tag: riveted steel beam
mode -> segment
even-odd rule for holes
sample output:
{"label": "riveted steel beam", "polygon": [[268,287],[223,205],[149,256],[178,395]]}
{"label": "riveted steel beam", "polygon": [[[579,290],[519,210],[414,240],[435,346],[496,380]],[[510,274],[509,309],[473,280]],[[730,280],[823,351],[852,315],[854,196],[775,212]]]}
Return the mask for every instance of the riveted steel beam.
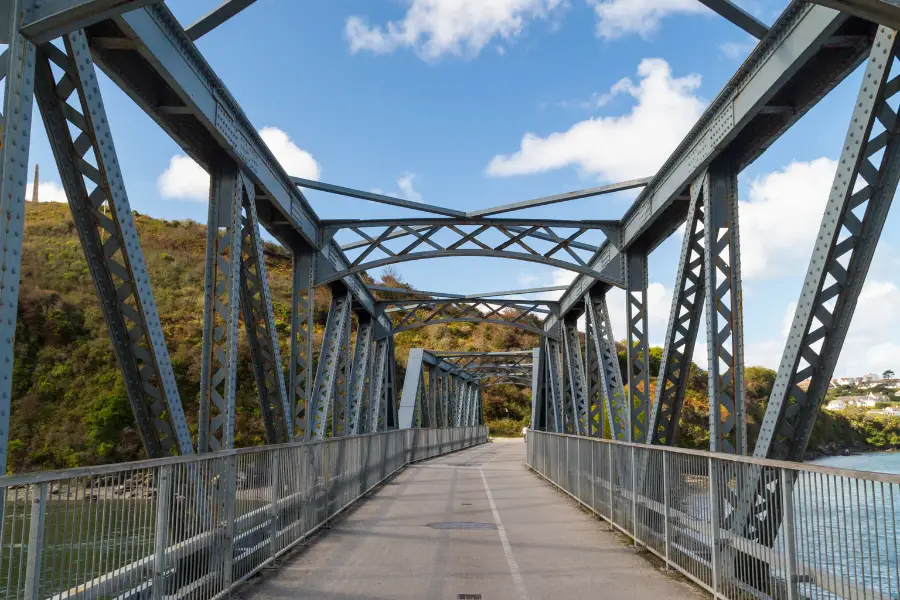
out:
{"label": "riveted steel beam", "polygon": [[559,433],[564,432],[564,421],[563,416],[564,404],[564,380],[561,361],[562,361],[560,343],[552,338],[546,337],[544,341],[546,353],[547,376],[546,380],[548,388],[546,396],[547,406],[547,422],[548,431]]}
{"label": "riveted steel beam", "polygon": [[577,329],[577,319],[569,319],[564,322],[563,333],[563,358],[565,363],[568,386],[566,393],[566,432],[581,436],[587,435],[589,418],[588,395],[588,388],[584,370],[585,366],[581,346],[581,337]]}
{"label": "riveted steel beam", "polygon": [[312,337],[315,296],[315,255],[295,249],[292,254],[292,303],[289,384],[290,391],[289,396],[292,403],[294,424],[293,431],[294,438],[301,440],[307,439],[308,421],[308,402],[311,396],[313,384],[313,341]]}
{"label": "riveted steel beam", "polygon": [[213,10],[185,29],[185,31],[191,40],[195,41],[204,35],[208,33],[255,2],[257,0],[226,0]]}
{"label": "riveted steel beam", "polygon": [[672,445],[676,444],[681,411],[688,381],[705,298],[705,249],[703,179],[692,185],[691,200],[677,274],[656,391],[653,401],[648,428],[649,442],[655,444]]}
{"label": "riveted steel beam", "polygon": [[333,417],[333,409],[338,387],[338,381],[341,376],[341,355],[344,348],[344,337],[348,334],[352,300],[351,294],[333,294],[329,311],[320,357],[318,362],[312,395],[308,406],[307,439],[320,439],[324,438],[329,417]]}
{"label": "riveted steel beam", "polygon": [[[36,75],[37,95],[75,223],[99,297],[137,425],[147,454],[152,457],[194,452],[151,287],[132,212],[130,207],[93,65],[89,58],[87,41],[82,30],[64,36],[62,49],[47,43],[40,48]],[[54,76],[51,63],[59,69],[59,78]]]}
{"label": "riveted steel beam", "polygon": [[649,376],[649,358],[647,286],[648,282],[647,257],[646,253],[636,251],[626,255],[626,286],[627,354],[629,419],[624,441],[645,442],[649,415],[649,397],[650,393]]}
{"label": "riveted steel beam", "polygon": [[896,29],[900,29],[900,2],[896,0],[810,0],[814,3],[822,5]]}
{"label": "riveted steel beam", "polygon": [[704,272],[706,303],[710,422],[710,451],[747,455],[746,418],[743,350],[743,330],[738,211],[737,173],[726,165],[714,164],[703,178],[705,250]]}
{"label": "riveted steel beam", "polygon": [[13,0],[7,3],[9,13],[0,12],[0,19],[6,19],[10,34],[9,45],[0,58],[0,64],[3,87],[2,126],[0,133],[0,228],[0,435],[0,472],[6,473],[10,415],[14,364],[14,345],[20,284],[25,202],[25,186],[27,181],[34,85],[36,50],[34,45],[17,32],[22,22],[24,0]]}
{"label": "riveted steel beam", "polygon": [[163,1],[161,0],[41,0],[37,2],[30,0],[23,3],[26,8],[24,12],[25,18],[18,24],[22,34],[36,43],[45,42],[125,12]]}
{"label": "riveted steel beam", "polygon": [[768,27],[750,14],[729,0],[698,0],[703,4],[748,33],[758,39],[762,39],[768,32]]}
{"label": "riveted steel beam", "polygon": [[350,379],[350,389],[348,426],[347,435],[357,435],[360,431],[360,422],[366,408],[366,391],[371,376],[373,351],[372,346],[374,325],[371,319],[360,315]]}
{"label": "riveted steel beam", "polygon": [[624,388],[615,340],[610,321],[606,297],[602,294],[588,292],[585,297],[587,343],[589,350],[589,376],[591,383],[591,400],[593,414],[590,435],[602,438],[604,426],[601,410],[597,405],[602,404],[606,414],[606,424],[613,439],[625,440],[630,412]]}
{"label": "riveted steel beam", "polygon": [[424,358],[425,351],[420,348],[412,348],[409,354],[400,403],[400,429],[406,429],[418,426],[416,419],[419,414],[419,408],[421,401],[424,384],[424,371],[425,367]]}
{"label": "riveted steel beam", "polygon": [[285,443],[293,439],[293,408],[286,391],[270,293],[256,208],[253,186],[242,178],[244,186],[244,205],[245,215],[242,221],[242,244],[240,278],[241,282],[240,299],[267,440],[270,444]]}
{"label": "riveted steel beam", "polygon": [[514,327],[540,335],[547,335],[539,323],[543,316],[551,313],[555,305],[552,301],[537,300],[533,301],[522,300],[482,299],[465,300],[449,299],[429,299],[425,300],[389,300],[379,302],[377,306],[383,309],[383,313],[394,319],[393,328],[394,334],[437,324],[455,322],[489,323]]}

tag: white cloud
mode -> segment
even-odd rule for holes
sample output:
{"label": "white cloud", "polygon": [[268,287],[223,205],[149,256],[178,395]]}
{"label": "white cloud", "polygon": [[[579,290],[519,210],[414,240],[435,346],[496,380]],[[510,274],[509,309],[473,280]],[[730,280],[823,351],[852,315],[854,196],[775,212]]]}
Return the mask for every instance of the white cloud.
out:
{"label": "white cloud", "polygon": [[422,197],[420,193],[414,189],[413,182],[416,177],[416,174],[409,172],[405,172],[397,179],[397,183],[401,191],[401,196],[406,199],[411,201],[418,202],[422,202]]}
{"label": "white cloud", "polygon": [[596,28],[597,35],[602,38],[611,39],[634,33],[646,37],[653,33],[659,28],[660,22],[664,17],[674,14],[681,13],[686,14],[707,12],[709,10],[696,0],[588,0],[589,4],[593,5],[596,16],[598,20]]}
{"label": "white cloud", "polygon": [[[209,176],[205,170],[190,157],[183,155],[175,155],[170,160],[168,168],[160,175],[157,181],[159,191],[162,197],[172,199],[184,199],[204,202],[209,200]],[[320,167],[311,154],[298,147],[284,131],[274,127],[265,127],[259,131],[260,136],[289,175],[315,180],[319,179]]]}
{"label": "white cloud", "polygon": [[185,199],[199,201],[207,201],[209,196],[209,176],[205,170],[190,157],[183,155],[175,155],[170,160],[168,168],[159,176],[158,181],[159,191],[163,198],[178,199]]}
{"label": "white cloud", "polygon": [[599,175],[601,179],[612,181],[644,177],[656,172],[702,113],[706,103],[695,94],[702,79],[695,73],[681,78],[673,77],[669,64],[664,59],[644,59],[638,67],[639,83],[625,77],[610,89],[610,95],[627,93],[637,101],[629,113],[619,116],[593,118],[576,123],[568,131],[553,133],[544,139],[531,132],[523,137],[519,151],[512,154],[495,156],[486,168],[487,174],[495,176],[509,176],[544,172],[574,165],[586,173]]}
{"label": "white cloud", "polygon": [[720,49],[726,57],[737,60],[746,58],[756,45],[757,43],[754,39],[753,41],[741,42],[725,42],[720,45]]}
{"label": "white cloud", "polygon": [[[67,197],[63,188],[59,183],[52,181],[40,181],[38,186],[39,202],[58,202],[63,203],[67,202]],[[25,197],[27,201],[31,201],[33,196],[33,182],[28,182],[26,188]]]}
{"label": "white cloud", "polygon": [[426,60],[434,60],[445,54],[474,57],[496,37],[508,42],[522,34],[528,20],[545,19],[556,9],[565,4],[564,0],[409,0],[410,6],[402,20],[389,22],[383,26],[371,26],[360,16],[350,16],[345,23],[345,33],[352,53],[367,50],[381,55],[404,47],[413,48],[418,55]]}
{"label": "white cloud", "polygon": [[823,210],[829,195],[837,163],[827,158],[820,158],[810,162],[793,162],[783,169],[762,176],[750,182],[749,201],[739,203],[742,277],[748,279],[790,275],[805,272],[820,223]]}
{"label": "white cloud", "polygon": [[259,131],[261,137],[284,169],[289,175],[312,180],[318,180],[320,176],[320,166],[310,153],[298,147],[284,131],[275,127],[265,127]]}

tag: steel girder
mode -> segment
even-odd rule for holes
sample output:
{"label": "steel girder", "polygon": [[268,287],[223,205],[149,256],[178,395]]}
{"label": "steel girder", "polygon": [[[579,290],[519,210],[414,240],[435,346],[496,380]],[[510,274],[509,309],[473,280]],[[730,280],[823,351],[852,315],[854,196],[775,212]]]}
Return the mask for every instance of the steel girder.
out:
{"label": "steel girder", "polygon": [[0,79],[3,83],[2,128],[0,132],[0,335],[2,356],[0,360],[0,472],[6,473],[12,386],[14,366],[14,341],[17,319],[25,203],[25,188],[28,175],[28,158],[29,154],[36,54],[35,46],[18,33],[24,0],[13,0],[7,3],[9,14],[0,14],[0,19],[7,19],[6,25],[10,33],[9,46],[0,57]]}
{"label": "steel girder", "polygon": [[[173,454],[193,454],[193,448],[138,237],[96,77],[84,33],[78,30],[64,37],[63,50],[49,43],[39,48],[35,78],[37,97],[76,226],[98,294],[139,432],[148,456],[155,458]],[[51,63],[59,69],[59,78],[54,77]]]}
{"label": "steel girder", "polygon": [[252,186],[246,188],[242,232],[240,279],[241,283],[240,300],[254,371],[267,440],[270,444],[285,443],[293,439],[293,410],[286,391],[277,336],[275,329],[274,316],[268,282],[253,190]]}
{"label": "steel girder", "polygon": [[185,29],[186,34],[194,41],[205,35],[255,2],[257,0],[226,0],[209,13]]}
{"label": "steel girder", "polygon": [[547,391],[545,395],[547,422],[547,430],[553,432],[560,433],[564,431],[563,411],[564,381],[562,367],[561,347],[559,342],[549,337],[544,337],[544,344],[546,359],[547,374],[546,379]]}
{"label": "steel girder", "polygon": [[895,29],[900,29],[900,4],[895,0],[811,0],[812,2],[854,15]]}
{"label": "steel girder", "polygon": [[338,382],[342,375],[341,370],[343,361],[341,356],[345,348],[345,336],[349,336],[352,299],[351,295],[334,293],[332,297],[312,394],[307,407],[308,412],[307,439],[324,439],[329,416],[334,418],[332,409],[335,403],[335,397],[338,392]]}
{"label": "steel girder", "polygon": [[563,323],[563,356],[568,384],[565,394],[566,404],[566,432],[582,436],[588,434],[589,420],[589,409],[588,386],[585,374],[585,367],[581,344],[581,337],[577,328],[577,320],[570,318]]}
{"label": "steel girder", "polygon": [[[898,46],[896,31],[880,26],[863,79],[800,297],[754,451],[754,457],[802,461],[815,419],[824,399],[900,177],[900,126],[897,115],[887,102],[900,91],[900,69],[897,65]],[[761,468],[751,481],[745,482],[734,520],[744,536],[769,546],[775,543],[782,519],[781,482],[776,469]],[[767,567],[761,564],[752,574],[758,577],[766,576]],[[809,382],[805,391],[798,385],[803,382]]]}
{"label": "steel girder", "polygon": [[484,420],[478,412],[480,406],[479,383],[476,374],[459,368],[456,364],[449,362],[438,353],[433,353],[420,348],[414,348],[410,351],[400,404],[399,421],[399,428],[463,426],[474,421],[479,423]]}
{"label": "steel girder", "polygon": [[371,319],[361,315],[358,318],[358,326],[350,378],[350,385],[348,415],[347,435],[357,435],[360,430],[360,423],[366,409],[366,392],[370,383],[372,367],[373,350],[372,346],[374,325]]}
{"label": "steel girder", "polygon": [[[792,2],[726,85],[622,218],[619,244],[607,239],[589,265],[599,272],[614,268],[624,252],[635,246],[649,252],[665,239],[683,222],[689,203],[689,185],[720,155],[728,156],[738,173],[757,157],[861,63],[871,44],[871,25],[830,9],[801,2]],[[599,283],[590,276],[578,275],[560,299],[560,314],[546,319],[544,329],[553,330],[561,318],[580,303],[585,292]]]}
{"label": "steel girder", "polygon": [[512,326],[539,335],[546,335],[540,324],[541,317],[553,313],[555,302],[542,300],[458,299],[439,298],[419,300],[395,300],[381,301],[376,305],[383,309],[385,314],[397,319],[392,330],[397,333],[436,324],[456,322],[487,323]]}
{"label": "steel girder", "polygon": [[605,406],[606,420],[612,439],[625,440],[630,412],[624,389],[615,340],[610,321],[608,308],[605,295],[589,292],[585,295],[586,325],[586,335],[588,358],[588,371],[590,383],[591,414],[588,435],[602,438],[604,426],[601,405]]}
{"label": "steel girder", "polygon": [[626,254],[626,301],[628,396],[629,413],[624,442],[645,442],[649,415],[650,380],[647,299],[648,272],[646,253],[640,252]]}
{"label": "steel girder", "polygon": [[420,426],[422,398],[425,392],[424,385],[425,374],[424,359],[425,350],[418,348],[412,348],[409,354],[400,403],[400,429],[408,429]]}
{"label": "steel girder", "polygon": [[[324,283],[356,273],[387,265],[423,259],[460,256],[479,256],[503,258],[539,263],[573,271],[594,277],[604,278],[603,274],[590,268],[587,264],[597,249],[596,245],[583,242],[591,231],[600,231],[613,239],[618,239],[618,223],[614,221],[566,221],[489,218],[431,218],[417,219],[324,221],[328,238],[342,232],[353,232],[361,241],[341,246],[344,251],[360,250],[355,256],[351,256],[346,270],[337,270],[318,282]],[[413,241],[392,242],[412,235]]]}
{"label": "steel girder", "polygon": [[312,337],[315,296],[314,278],[315,268],[315,259],[313,254],[294,250],[292,268],[292,302],[289,380],[290,398],[293,408],[294,427],[293,432],[295,439],[303,440],[308,438],[308,405],[313,385],[313,341]]}
{"label": "steel girder", "polygon": [[701,186],[704,203],[705,262],[704,271],[707,325],[709,418],[710,422],[710,451],[742,455],[747,455],[746,417],[743,348],[743,330],[738,211],[737,173],[726,166],[715,163],[703,178]]}
{"label": "steel girder", "polygon": [[[900,90],[900,68],[896,67],[897,43],[895,31],[880,27],[866,70],[824,215],[776,379],[753,456],[798,461],[802,460],[813,424],[828,387],[900,177],[900,139],[897,116],[888,103]],[[810,382],[805,392],[798,385],[805,381]]]}
{"label": "steel girder", "polygon": [[22,34],[36,42],[45,42],[64,35],[110,17],[161,1],[161,0],[28,0],[23,2],[25,17],[20,24]]}
{"label": "steel girder", "polygon": [[344,323],[344,330],[341,334],[339,350],[337,356],[337,368],[334,394],[331,409],[331,437],[341,437],[346,435],[346,428],[348,420],[348,416],[351,368],[352,368],[351,360],[352,354],[351,348],[352,326],[352,311]]}
{"label": "steel girder", "polygon": [[364,414],[364,420],[360,425],[360,433],[373,433],[379,431],[379,427],[386,390],[385,383],[387,376],[390,346],[388,337],[376,340],[373,351],[372,365],[372,375],[367,409]]}
{"label": "steel girder", "polygon": [[[335,242],[321,243],[324,237],[320,222],[304,196],[291,181],[236,101],[163,2],[121,14],[86,29],[92,57],[113,81],[193,158],[212,173],[224,156],[229,156],[257,187],[256,199],[260,223],[287,248],[308,251],[315,257],[316,272],[323,277],[332,270],[343,271],[348,261]],[[343,285],[351,292],[361,308],[373,316],[383,332],[390,331],[390,320],[375,313],[375,299],[359,275],[343,278]],[[52,0],[56,2],[83,2],[88,0]]]}
{"label": "steel girder", "polygon": [[690,205],[677,274],[658,380],[648,425],[649,443],[674,446],[677,440],[678,426],[703,309],[705,294],[705,267],[706,263],[704,243],[705,203],[702,195],[703,179],[692,185]]}
{"label": "steel girder", "polygon": [[211,173],[211,193],[207,231],[207,250],[204,305],[204,323],[201,372],[200,417],[198,430],[198,452],[206,452],[232,448],[234,443],[234,427],[236,380],[238,352],[237,346],[238,334],[241,252],[241,216],[246,184],[243,176],[232,163],[224,161]]}

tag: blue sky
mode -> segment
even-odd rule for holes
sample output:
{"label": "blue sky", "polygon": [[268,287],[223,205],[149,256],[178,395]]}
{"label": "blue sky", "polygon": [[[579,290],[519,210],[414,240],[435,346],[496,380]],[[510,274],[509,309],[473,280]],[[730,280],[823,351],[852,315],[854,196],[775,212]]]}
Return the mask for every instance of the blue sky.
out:
{"label": "blue sky", "polygon": [[[651,175],[753,47],[753,39],[694,0],[333,0],[329,2],[261,0],[199,41],[198,45],[268,143],[290,174],[467,210]],[[740,176],[747,363],[777,367],[784,343],[785,319],[791,317],[844,135],[860,77],[856,72]],[[103,93],[133,208],[156,217],[206,220],[205,174],[119,90],[104,78]],[[900,228],[897,216],[891,214],[839,366],[838,375],[900,367],[900,294],[897,251],[890,246]],[[468,293],[567,282],[568,273],[530,263],[489,259],[459,258],[404,263],[395,267],[406,280],[418,288]],[[677,234],[652,253],[650,266],[651,341],[662,343],[680,245]],[[633,191],[519,213],[534,218],[620,218],[635,196]],[[322,218],[366,218],[417,214],[390,207],[311,192],[307,195]],[[37,119],[30,158],[41,165],[41,197],[49,199],[59,181],[44,131]],[[220,0],[168,0],[167,4],[186,26],[218,4]],[[787,0],[744,0],[738,4],[770,24],[787,4]],[[624,336],[622,295],[611,295],[616,335]],[[705,347],[699,347],[694,359],[705,365]]]}

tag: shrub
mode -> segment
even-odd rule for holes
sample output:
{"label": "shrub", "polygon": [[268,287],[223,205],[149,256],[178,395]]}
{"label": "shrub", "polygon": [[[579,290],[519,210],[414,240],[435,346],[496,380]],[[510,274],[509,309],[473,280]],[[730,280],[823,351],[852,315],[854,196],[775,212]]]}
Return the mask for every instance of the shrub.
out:
{"label": "shrub", "polygon": [[490,435],[505,437],[520,437],[522,429],[526,424],[521,421],[518,421],[510,419],[491,420],[487,423]]}

